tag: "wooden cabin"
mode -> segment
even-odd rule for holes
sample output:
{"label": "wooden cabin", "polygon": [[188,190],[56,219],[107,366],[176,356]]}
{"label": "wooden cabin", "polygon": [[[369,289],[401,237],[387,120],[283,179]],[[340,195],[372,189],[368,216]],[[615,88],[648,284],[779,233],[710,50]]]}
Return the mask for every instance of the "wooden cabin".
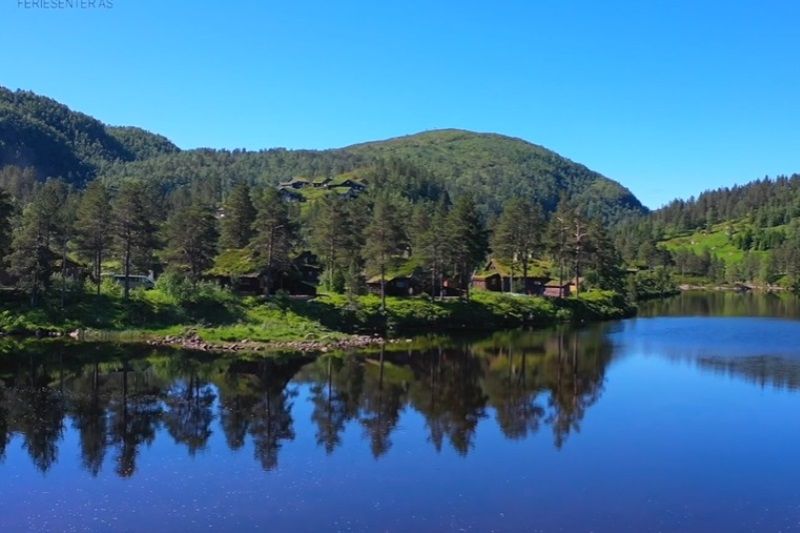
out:
{"label": "wooden cabin", "polygon": [[269,279],[269,293],[273,294],[279,291],[284,291],[290,295],[301,296],[316,296],[317,292],[316,286],[319,278],[320,268],[316,262],[316,257],[308,252],[304,252],[294,259],[288,269],[283,272],[270,276],[256,266],[250,251],[245,248],[225,250],[217,256],[214,267],[207,271],[203,278],[242,294],[263,294],[267,292],[267,284]]}
{"label": "wooden cabin", "polygon": [[[393,275],[387,274],[385,277],[385,292],[387,296],[399,296],[397,297],[412,296],[421,293],[420,286],[416,278],[412,275],[407,275],[397,274]],[[370,293],[380,295],[381,293],[381,280],[380,276],[373,276],[367,280],[367,286]]]}
{"label": "wooden cabin", "polygon": [[[530,266],[528,276],[523,278],[522,272],[512,272],[508,266],[495,259],[490,259],[483,269],[472,277],[472,286],[476,289],[498,292],[519,292],[531,295],[542,295],[550,278],[540,274],[534,266]],[[514,290],[512,291],[512,280]]]}
{"label": "wooden cabin", "polygon": [[561,285],[557,283],[549,283],[544,286],[543,296],[551,298],[562,298],[571,296],[571,291],[572,283],[565,283]]}

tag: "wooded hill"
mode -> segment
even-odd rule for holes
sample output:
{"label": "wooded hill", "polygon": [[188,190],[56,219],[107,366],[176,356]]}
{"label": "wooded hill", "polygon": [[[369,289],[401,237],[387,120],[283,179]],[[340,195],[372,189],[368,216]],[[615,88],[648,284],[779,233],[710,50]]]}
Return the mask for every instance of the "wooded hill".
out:
{"label": "wooded hill", "polygon": [[34,169],[37,178],[59,177],[80,186],[97,177],[113,187],[123,180],[136,179],[154,182],[167,191],[184,185],[203,192],[212,200],[221,201],[236,182],[245,181],[253,185],[276,185],[295,176],[332,177],[347,173],[374,175],[377,162],[395,160],[415,166],[414,179],[401,184],[446,190],[453,198],[464,192],[472,192],[485,214],[497,214],[506,199],[523,196],[536,201],[548,212],[554,210],[561,195],[582,205],[589,216],[614,221],[647,211],[631,192],[616,182],[540,146],[516,138],[458,130],[441,130],[329,150],[290,150],[279,148],[258,151],[199,149],[181,151],[166,138],[140,129],[111,127],[48,98],[31,93],[0,88],[0,168],[9,165]]}

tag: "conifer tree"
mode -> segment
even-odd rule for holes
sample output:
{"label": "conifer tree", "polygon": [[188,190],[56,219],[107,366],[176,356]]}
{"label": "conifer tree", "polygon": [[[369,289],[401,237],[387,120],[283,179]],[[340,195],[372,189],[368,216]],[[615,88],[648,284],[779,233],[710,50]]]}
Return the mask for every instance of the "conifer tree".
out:
{"label": "conifer tree", "polygon": [[91,261],[93,266],[93,275],[96,285],[97,294],[100,294],[100,290],[102,275],[102,264],[106,254],[112,243],[112,230],[111,225],[112,217],[111,206],[108,193],[101,181],[96,180],[89,183],[81,199],[77,209],[76,230],[76,245],[81,256]]}
{"label": "conifer tree", "polygon": [[469,287],[473,271],[485,258],[488,248],[488,232],[471,194],[464,194],[458,198],[448,216],[447,233],[447,238],[454,267],[454,272],[459,279],[465,291],[465,296],[469,300]]}
{"label": "conifer tree", "polygon": [[11,245],[12,252],[9,257],[9,272],[17,278],[17,286],[29,294],[31,305],[37,304],[43,291],[49,286],[53,270],[53,262],[54,254],[50,247],[58,243],[58,235],[64,228],[64,224],[59,220],[66,197],[66,188],[63,183],[57,180],[49,180],[35,190],[31,203],[24,210],[20,226],[15,233]]}
{"label": "conifer tree", "polygon": [[524,285],[528,277],[529,262],[534,256],[541,241],[542,222],[540,212],[537,206],[528,200],[520,199],[512,199],[505,206],[495,226],[492,238],[492,249],[494,256],[510,265],[513,281],[513,274],[520,266]]}
{"label": "conifer tree", "polygon": [[350,238],[350,226],[345,201],[335,194],[328,194],[315,203],[311,222],[310,235],[309,239],[312,251],[322,261],[328,289],[334,289],[334,281],[341,269],[347,267],[347,257],[344,252]]}
{"label": "conifer tree", "polygon": [[0,188],[0,272],[4,267],[4,258],[9,254],[12,237],[12,224],[11,219],[13,211],[13,206],[10,195],[2,188]]}
{"label": "conifer tree", "polygon": [[220,231],[219,240],[221,249],[242,248],[248,244],[253,235],[253,223],[257,214],[251,198],[251,190],[247,182],[239,182],[232,190],[224,205],[223,216],[220,223]]}
{"label": "conifer tree", "polygon": [[380,277],[381,301],[381,308],[384,313],[386,309],[386,293],[385,288],[387,271],[391,264],[393,257],[401,252],[404,248],[406,239],[402,222],[398,214],[397,206],[392,204],[390,197],[386,194],[382,194],[375,199],[371,218],[365,230],[365,245],[362,253],[368,268],[377,272]]}
{"label": "conifer tree", "polygon": [[265,279],[265,295],[269,296],[273,280],[275,275],[288,269],[290,258],[296,235],[296,231],[287,206],[281,199],[276,189],[266,188],[257,195],[255,199],[256,216],[253,225],[254,235],[250,244],[256,264],[263,270]]}
{"label": "conifer tree", "polygon": [[216,243],[218,235],[213,211],[209,207],[198,205],[192,205],[178,209],[168,220],[164,229],[167,243],[166,256],[172,267],[186,271],[190,280],[195,283],[199,280],[203,272],[213,264],[213,259],[216,252]]}
{"label": "conifer tree", "polygon": [[144,186],[138,182],[125,182],[120,188],[112,205],[112,227],[117,256],[120,258],[123,267],[124,285],[124,298],[128,301],[130,293],[130,277],[134,266],[142,267],[148,262],[156,243],[156,228],[147,203],[147,192]]}

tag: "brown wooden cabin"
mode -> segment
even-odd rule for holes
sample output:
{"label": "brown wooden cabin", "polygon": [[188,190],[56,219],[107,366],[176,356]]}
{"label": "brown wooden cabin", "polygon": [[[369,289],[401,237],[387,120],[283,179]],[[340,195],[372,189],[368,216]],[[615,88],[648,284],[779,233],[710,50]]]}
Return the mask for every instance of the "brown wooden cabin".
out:
{"label": "brown wooden cabin", "polygon": [[546,285],[545,284],[544,289],[543,296],[551,298],[568,297],[571,295],[571,291],[572,283],[564,283],[562,286],[557,283],[550,283]]}
{"label": "brown wooden cabin", "polygon": [[[204,278],[241,294],[257,295],[266,293],[268,275],[253,267],[249,252],[245,249],[240,250],[230,250],[223,252],[229,256],[228,268],[222,267],[218,264],[207,273]],[[316,257],[309,252],[303,252],[293,260],[291,265],[287,271],[272,276],[270,282],[269,293],[274,294],[279,291],[284,291],[293,296],[316,296],[317,292],[316,286],[319,278],[320,268],[316,261]],[[238,260],[230,261],[230,258],[236,259],[238,256]]]}
{"label": "brown wooden cabin", "polygon": [[[422,293],[421,287],[416,277],[412,275],[386,275],[385,280],[385,293],[389,296],[399,296],[397,297],[411,296]],[[367,280],[367,286],[370,293],[380,295],[381,293],[381,283],[380,276],[374,276]]]}
{"label": "brown wooden cabin", "polygon": [[483,271],[475,274],[472,278],[472,286],[479,290],[485,290],[497,292],[512,292],[512,280],[516,291],[532,295],[544,295],[545,287],[550,278],[545,276],[538,276],[528,275],[524,279],[521,272],[516,275],[512,276],[510,270],[493,259],[488,262]]}

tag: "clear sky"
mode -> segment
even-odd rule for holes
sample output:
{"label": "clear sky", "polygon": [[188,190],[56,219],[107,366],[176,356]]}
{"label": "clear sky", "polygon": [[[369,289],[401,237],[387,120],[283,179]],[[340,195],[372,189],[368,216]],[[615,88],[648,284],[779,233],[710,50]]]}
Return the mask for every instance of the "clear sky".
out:
{"label": "clear sky", "polygon": [[[800,1],[658,1],[405,1],[113,0],[113,8],[88,7],[89,0],[0,0],[0,84],[42,93],[110,124],[139,126],[165,135],[183,148],[327,148],[446,127],[503,133],[541,144],[623,183],[651,207],[710,188],[740,183],[764,176],[800,171]],[[45,2],[63,7],[34,7]]]}

